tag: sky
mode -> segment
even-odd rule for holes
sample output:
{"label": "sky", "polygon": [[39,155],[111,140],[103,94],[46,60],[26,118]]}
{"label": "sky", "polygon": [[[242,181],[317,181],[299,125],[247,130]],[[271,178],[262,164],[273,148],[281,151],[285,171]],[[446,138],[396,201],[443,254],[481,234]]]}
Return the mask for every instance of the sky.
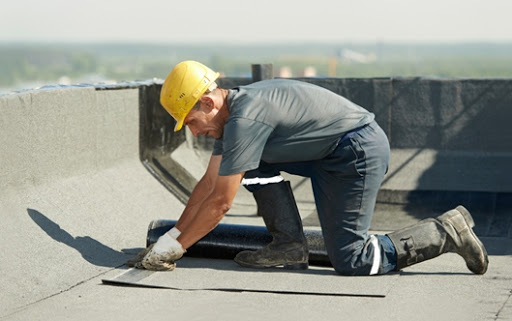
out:
{"label": "sky", "polygon": [[323,42],[512,42],[512,0],[430,0],[426,1],[400,0],[313,0],[309,1],[291,0],[259,0],[255,1],[233,0],[94,0],[75,2],[67,0],[13,0],[1,2],[0,42],[132,42],[165,43],[181,42],[192,43],[207,42],[242,43],[318,41]]}

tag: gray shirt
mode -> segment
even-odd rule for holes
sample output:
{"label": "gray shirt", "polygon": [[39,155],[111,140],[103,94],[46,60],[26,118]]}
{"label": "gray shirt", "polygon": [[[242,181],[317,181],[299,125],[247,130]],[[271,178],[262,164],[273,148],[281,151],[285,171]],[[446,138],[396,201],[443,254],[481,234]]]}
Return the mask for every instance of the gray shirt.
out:
{"label": "gray shirt", "polygon": [[229,115],[224,128],[223,137],[215,141],[213,155],[223,155],[219,175],[230,175],[258,168],[260,160],[270,163],[283,163],[315,160],[323,158],[331,153],[339,140],[346,132],[370,123],[374,118],[374,114],[341,96],[321,87],[304,82],[286,79],[275,79],[262,81],[230,90],[227,99]]}

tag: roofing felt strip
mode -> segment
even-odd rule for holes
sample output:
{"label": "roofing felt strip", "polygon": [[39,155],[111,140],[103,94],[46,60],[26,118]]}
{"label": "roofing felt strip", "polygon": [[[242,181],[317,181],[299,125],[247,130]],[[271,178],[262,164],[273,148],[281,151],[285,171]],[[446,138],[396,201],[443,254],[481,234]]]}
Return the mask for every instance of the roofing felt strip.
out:
{"label": "roofing felt strip", "polygon": [[102,280],[103,284],[173,289],[174,290],[204,290],[238,292],[254,292],[301,295],[345,296],[372,297],[381,298],[385,297],[398,277],[398,274],[393,274],[380,276],[350,277],[337,275],[332,268],[324,267],[311,267],[307,270],[286,270],[282,268],[256,269],[244,268],[229,260],[194,258],[187,257],[177,261],[177,268],[170,272],[158,272],[134,269],[127,270],[112,278]]}

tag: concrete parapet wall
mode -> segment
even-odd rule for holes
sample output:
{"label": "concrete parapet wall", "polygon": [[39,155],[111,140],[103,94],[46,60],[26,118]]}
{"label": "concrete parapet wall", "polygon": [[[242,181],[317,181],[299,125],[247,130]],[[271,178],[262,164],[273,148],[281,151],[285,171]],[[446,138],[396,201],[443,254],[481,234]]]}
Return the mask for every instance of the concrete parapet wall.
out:
{"label": "concrete parapet wall", "polygon": [[138,122],[139,116],[138,89],[99,91],[91,87],[32,91],[0,97],[0,162],[2,170],[0,174],[0,191],[9,186],[30,184],[35,186],[55,179],[78,175],[110,166],[126,159],[138,157]]}
{"label": "concrete parapet wall", "polygon": [[[461,191],[504,193],[512,193],[512,174],[507,168],[512,159],[512,126],[507,125],[512,118],[512,80],[506,79],[475,80],[471,79],[387,78],[367,79],[304,78],[300,79],[323,86],[352,100],[376,114],[376,119],[388,136],[392,149],[392,163],[382,189],[402,191],[420,190]],[[186,141],[189,148],[196,151],[199,160],[207,161],[202,152],[211,148],[211,139],[187,137],[186,132],[172,133],[173,120],[161,107],[158,101],[160,82],[151,82],[124,88],[74,87],[26,92],[1,96],[0,143],[0,163],[5,170],[0,173],[0,188],[27,183],[36,184],[57,177],[76,175],[105,166],[140,153],[141,159],[146,166],[153,164],[154,174],[165,185],[172,179],[174,186],[182,186],[178,196],[184,201],[195,182],[198,173],[189,173],[179,161],[169,161],[169,155]],[[219,80],[220,85],[227,88],[250,83],[250,78],[225,78]],[[130,131],[129,135],[122,133],[123,126],[139,126],[141,131]]]}
{"label": "concrete parapet wall", "polygon": [[392,148],[418,148],[453,151],[459,150],[512,153],[512,127],[508,124],[512,118],[512,79],[446,79],[424,78],[389,78],[371,79],[302,79],[322,86],[341,94],[375,113],[378,121],[388,135]]}

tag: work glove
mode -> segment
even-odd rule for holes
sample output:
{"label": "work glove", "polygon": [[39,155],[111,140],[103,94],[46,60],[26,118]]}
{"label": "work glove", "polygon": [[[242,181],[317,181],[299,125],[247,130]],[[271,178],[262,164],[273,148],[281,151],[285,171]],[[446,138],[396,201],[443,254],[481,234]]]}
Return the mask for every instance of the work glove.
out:
{"label": "work glove", "polygon": [[141,264],[145,269],[158,271],[167,270],[171,267],[174,269],[175,265],[174,261],[180,259],[186,251],[183,248],[176,238],[179,233],[177,229],[173,228],[168,232],[159,237],[156,243],[150,248],[142,259]]}
{"label": "work glove", "polygon": [[[130,267],[134,267],[138,269],[147,269],[142,265],[142,261],[144,258],[154,246],[154,243],[150,245],[150,246],[143,250],[139,252],[133,260],[127,260],[126,265]],[[154,266],[150,269],[152,270],[161,271],[171,271],[175,269],[176,265],[174,262],[164,262],[158,266]]]}

